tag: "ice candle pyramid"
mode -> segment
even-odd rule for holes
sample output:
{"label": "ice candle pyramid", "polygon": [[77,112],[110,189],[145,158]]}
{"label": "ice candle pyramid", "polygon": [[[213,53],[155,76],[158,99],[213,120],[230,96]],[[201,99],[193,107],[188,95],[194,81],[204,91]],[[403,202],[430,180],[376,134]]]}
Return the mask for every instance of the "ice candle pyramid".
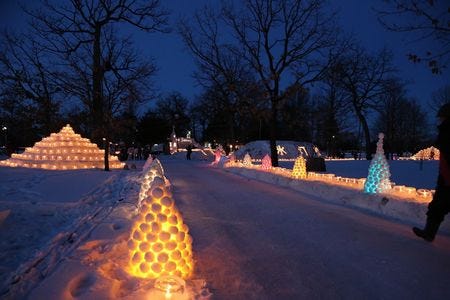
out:
{"label": "ice candle pyramid", "polygon": [[[32,147],[27,147],[23,153],[19,154],[12,154],[11,158],[4,161],[0,161],[0,165],[14,167],[38,168],[42,169],[59,170],[79,169],[100,168],[104,168],[104,150],[99,149],[96,144],[92,143],[89,139],[83,138],[78,134],[75,133],[70,125],[66,125],[59,133],[54,133],[38,142]],[[124,164],[118,161],[117,156],[109,156],[109,168],[123,168]]]}

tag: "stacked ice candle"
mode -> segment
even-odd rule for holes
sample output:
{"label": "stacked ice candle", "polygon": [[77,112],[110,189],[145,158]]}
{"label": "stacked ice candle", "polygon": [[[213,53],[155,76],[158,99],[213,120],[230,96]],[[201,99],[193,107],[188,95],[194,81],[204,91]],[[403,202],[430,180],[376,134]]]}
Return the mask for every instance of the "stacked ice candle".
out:
{"label": "stacked ice candle", "polygon": [[243,160],[243,165],[247,167],[253,166],[252,165],[252,161],[251,157],[249,153],[246,153]]}
{"label": "stacked ice candle", "polygon": [[390,173],[389,166],[384,154],[383,146],[383,142],[384,134],[380,132],[379,139],[377,143],[377,150],[370,164],[369,169],[369,173],[365,182],[364,189],[366,193],[374,194],[383,193],[391,188],[390,177]]}
{"label": "stacked ice candle", "polygon": [[186,279],[192,274],[193,270],[192,245],[192,239],[188,232],[188,227],[184,223],[181,215],[176,207],[170,191],[166,185],[162,174],[158,174],[153,180],[139,208],[139,214],[133,226],[128,244],[130,255],[129,272],[133,275],[138,277],[155,279],[165,275],[178,276]]}
{"label": "stacked ice candle", "polygon": [[270,157],[267,153],[263,158],[261,162],[261,168],[264,170],[270,170],[272,167],[272,162]]}
{"label": "stacked ice candle", "polygon": [[295,161],[291,176],[295,179],[303,179],[307,177],[306,164],[306,160],[301,156],[299,156]]}
{"label": "stacked ice candle", "polygon": [[[38,142],[33,147],[29,147],[21,154],[12,154],[10,159],[0,162],[0,165],[4,165],[12,167],[18,167],[35,168],[55,170],[82,169],[95,168],[104,168],[104,150],[100,150],[96,144],[90,142],[90,140],[82,137],[74,132],[70,125],[66,125],[59,133],[54,133]],[[109,156],[109,168],[121,168],[125,165],[117,160],[117,156]]]}

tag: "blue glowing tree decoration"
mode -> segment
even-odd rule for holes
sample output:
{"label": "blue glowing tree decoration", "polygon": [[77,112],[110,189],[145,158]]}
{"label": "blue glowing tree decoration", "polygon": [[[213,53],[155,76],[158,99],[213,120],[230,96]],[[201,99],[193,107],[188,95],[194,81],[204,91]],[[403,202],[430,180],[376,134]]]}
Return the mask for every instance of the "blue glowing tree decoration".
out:
{"label": "blue glowing tree decoration", "polygon": [[389,166],[384,154],[383,146],[383,142],[384,134],[379,132],[379,139],[377,143],[377,148],[376,153],[373,158],[370,164],[369,169],[368,175],[364,187],[364,192],[372,194],[381,193],[385,192],[391,188],[390,177],[390,173]]}

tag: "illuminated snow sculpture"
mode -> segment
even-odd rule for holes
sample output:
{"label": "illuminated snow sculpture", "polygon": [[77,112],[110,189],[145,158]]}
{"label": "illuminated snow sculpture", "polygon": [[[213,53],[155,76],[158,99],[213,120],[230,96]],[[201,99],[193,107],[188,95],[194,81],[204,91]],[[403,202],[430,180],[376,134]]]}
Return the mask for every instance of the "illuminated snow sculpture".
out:
{"label": "illuminated snow sculpture", "polygon": [[261,161],[261,168],[264,170],[270,170],[272,167],[272,162],[270,156],[267,154],[266,154]]}
{"label": "illuminated snow sculpture", "polygon": [[372,194],[385,192],[391,188],[390,177],[390,173],[389,166],[384,154],[383,146],[383,142],[384,134],[379,132],[379,139],[377,143],[377,149],[375,154],[371,162],[369,167],[369,171],[364,187],[364,192]]}
{"label": "illuminated snow sculpture", "polygon": [[411,159],[418,160],[425,160],[423,159],[430,160],[439,160],[440,158],[440,150],[432,146],[430,147],[419,151],[411,157],[413,158]]}
{"label": "illuminated snow sculpture", "polygon": [[276,147],[278,155],[282,156],[286,154],[287,154],[287,153],[284,146],[278,145]]}
{"label": "illuminated snow sculpture", "polygon": [[160,177],[164,179],[165,179],[164,175],[164,171],[162,166],[159,160],[155,158],[152,162],[146,171],[145,171],[141,185],[139,196],[139,206],[140,206],[143,199],[146,198],[147,192],[149,189],[155,177]]}
{"label": "illuminated snow sculpture", "polygon": [[152,155],[149,155],[143,167],[143,172],[145,173],[149,169],[153,162],[153,158]]}
{"label": "illuminated snow sculpture", "polygon": [[215,158],[213,164],[215,165],[219,164],[222,154],[222,152],[219,148],[214,152]]}
{"label": "illuminated snow sculpture", "polygon": [[251,166],[252,166],[252,161],[251,157],[249,153],[246,153],[243,160],[243,165],[248,167]]}
{"label": "illuminated snow sculpture", "polygon": [[299,179],[304,179],[307,177],[306,164],[306,160],[301,156],[299,156],[295,161],[292,171],[292,175],[291,173],[292,178]]}
{"label": "illuminated snow sculpture", "polygon": [[[66,125],[59,133],[54,133],[38,142],[32,147],[27,147],[22,154],[12,154],[10,159],[0,162],[0,165],[15,167],[37,168],[41,169],[60,170],[77,169],[100,168],[104,168],[104,150],[100,150],[96,144],[90,142],[90,140],[82,137],[74,132],[70,125]],[[109,155],[109,167],[113,169],[123,169],[124,163],[119,162],[117,157]]]}
{"label": "illuminated snow sculpture", "polygon": [[128,271],[136,277],[154,279],[167,275],[180,277],[186,279],[192,274],[193,270],[192,245],[192,239],[188,232],[188,227],[184,223],[181,214],[175,206],[173,198],[162,177],[156,176],[139,210],[139,214],[133,226],[128,244],[130,258]]}

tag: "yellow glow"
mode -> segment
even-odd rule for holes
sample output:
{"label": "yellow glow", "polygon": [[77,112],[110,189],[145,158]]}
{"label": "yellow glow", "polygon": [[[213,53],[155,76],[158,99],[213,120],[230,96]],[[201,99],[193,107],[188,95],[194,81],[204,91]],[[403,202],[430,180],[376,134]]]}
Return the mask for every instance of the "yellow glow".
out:
{"label": "yellow glow", "polygon": [[128,272],[134,276],[144,278],[157,278],[164,275],[175,275],[183,278],[187,278],[193,273],[192,244],[192,239],[188,232],[188,227],[184,223],[181,215],[175,206],[171,194],[168,190],[162,177],[156,176],[146,194],[147,196],[142,201],[137,219],[134,224],[128,244],[130,258]]}
{"label": "yellow glow", "polygon": [[[87,139],[81,138],[80,134],[75,134],[70,125],[66,125],[60,132],[54,133],[38,142],[31,148],[28,146],[22,154],[12,154],[9,160],[0,161],[0,166],[3,165],[13,167],[23,167],[38,168],[56,170],[76,169],[87,168],[104,168],[103,157],[104,152],[98,149],[96,145],[92,143]],[[110,168],[123,168],[123,163],[119,162],[116,156],[109,156]],[[83,158],[83,163],[79,160],[79,154],[85,153]],[[84,160],[88,160],[92,163],[86,164]],[[91,149],[97,149],[95,152]],[[36,154],[43,154],[42,156]]]}
{"label": "yellow glow", "polygon": [[170,285],[168,285],[166,289],[165,297],[166,299],[170,299],[171,298]]}
{"label": "yellow glow", "polygon": [[306,166],[306,160],[301,156],[299,156],[296,160],[293,167],[291,177],[297,179],[304,179],[307,177]]}

